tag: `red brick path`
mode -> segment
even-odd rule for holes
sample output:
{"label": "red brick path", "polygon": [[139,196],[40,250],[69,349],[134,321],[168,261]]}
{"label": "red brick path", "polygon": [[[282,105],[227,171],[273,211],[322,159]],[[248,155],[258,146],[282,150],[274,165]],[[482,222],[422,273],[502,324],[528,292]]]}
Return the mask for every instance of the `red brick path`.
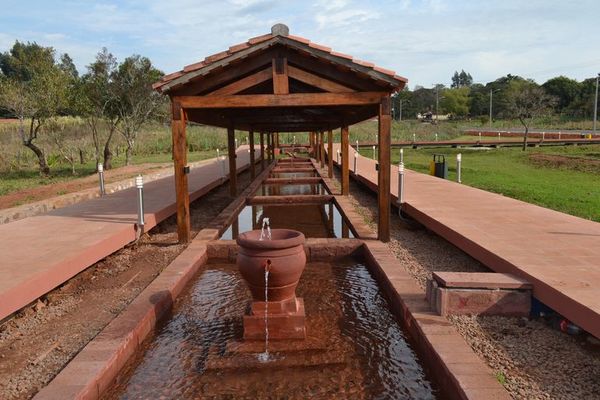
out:
{"label": "red brick path", "polygon": [[[137,219],[137,189],[131,188],[99,198],[56,210],[46,214],[0,225],[0,320],[23,307],[58,286],[96,262],[118,250],[135,239],[135,223]],[[145,230],[147,231],[175,212],[175,192],[173,175],[147,184],[144,188],[145,216]],[[220,163],[213,159],[193,169],[189,175],[190,200],[195,200],[223,182],[223,170]],[[240,146],[237,152],[238,170],[247,167],[249,162],[248,146]],[[223,166],[228,175],[228,163],[226,159]]]}

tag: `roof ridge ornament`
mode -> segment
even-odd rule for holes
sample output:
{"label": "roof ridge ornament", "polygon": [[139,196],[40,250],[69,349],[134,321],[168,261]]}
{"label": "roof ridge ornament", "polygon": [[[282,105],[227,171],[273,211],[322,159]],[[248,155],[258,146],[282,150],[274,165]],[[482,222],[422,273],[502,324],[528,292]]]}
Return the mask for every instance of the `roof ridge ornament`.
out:
{"label": "roof ridge ornament", "polygon": [[271,29],[271,34],[274,36],[282,36],[287,37],[289,34],[289,29],[287,25],[280,23],[276,23],[278,24],[273,25]]}

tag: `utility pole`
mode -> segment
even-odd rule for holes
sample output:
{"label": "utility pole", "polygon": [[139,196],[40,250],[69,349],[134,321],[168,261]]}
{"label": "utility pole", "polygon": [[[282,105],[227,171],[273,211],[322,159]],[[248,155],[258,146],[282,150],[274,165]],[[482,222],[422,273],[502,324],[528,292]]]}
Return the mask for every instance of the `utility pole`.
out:
{"label": "utility pole", "polygon": [[493,91],[494,90],[490,89],[490,98],[489,115],[489,124],[490,130],[492,127],[492,113],[493,95]]}
{"label": "utility pole", "polygon": [[403,99],[399,99],[399,121],[402,121],[402,105]]}
{"label": "utility pole", "polygon": [[598,73],[596,79],[596,90],[595,97],[594,110],[594,114],[593,131],[596,132],[597,120],[598,101],[599,81],[600,77],[600,73]]}
{"label": "utility pole", "polygon": [[439,117],[439,85],[436,84],[436,122],[438,121]]}

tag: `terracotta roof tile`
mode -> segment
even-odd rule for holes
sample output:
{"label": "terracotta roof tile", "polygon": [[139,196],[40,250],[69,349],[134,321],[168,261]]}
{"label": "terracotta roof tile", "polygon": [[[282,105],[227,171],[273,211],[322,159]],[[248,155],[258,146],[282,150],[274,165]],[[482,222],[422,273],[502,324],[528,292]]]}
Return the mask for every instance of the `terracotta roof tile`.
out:
{"label": "terracotta roof tile", "polygon": [[251,46],[250,45],[248,42],[247,42],[243,42],[245,43],[242,43],[229,47],[229,50],[227,50],[231,53],[234,53],[245,49]]}
{"label": "terracotta roof tile", "polygon": [[204,63],[207,65],[227,57],[231,54],[227,51],[223,51],[209,56],[204,59]]}
{"label": "terracotta roof tile", "polygon": [[395,71],[391,70],[376,66],[374,66],[373,69],[378,72],[388,75],[393,77],[395,75]]}
{"label": "terracotta roof tile", "polygon": [[399,80],[406,82],[408,82],[408,79],[405,77],[398,75],[394,75],[393,78]]}
{"label": "terracotta roof tile", "polygon": [[201,68],[206,65],[204,61],[200,61],[202,62],[199,62],[185,66],[183,69],[184,72],[189,72],[194,71]]}
{"label": "terracotta roof tile", "polygon": [[365,61],[357,59],[353,59],[353,62],[362,66],[366,67],[371,68],[375,67],[375,64]]}
{"label": "terracotta roof tile", "polygon": [[267,34],[255,37],[248,40],[248,43],[251,45],[257,44],[263,42],[272,38],[274,36],[269,33],[270,34]]}
{"label": "terracotta roof tile", "polygon": [[337,52],[335,51],[331,51],[330,54],[334,56],[343,58],[351,60],[353,59],[353,56],[342,53]]}
{"label": "terracotta roof tile", "polygon": [[156,90],[157,89],[164,85],[167,82],[159,81],[152,84],[152,89]]}
{"label": "terracotta roof tile", "polygon": [[177,78],[183,75],[185,73],[182,71],[177,71],[170,74],[165,75],[162,79],[163,82],[166,82]]}
{"label": "terracotta roof tile", "polygon": [[288,38],[301,43],[308,44],[311,42],[310,40],[300,36],[292,35],[287,35]]}
{"label": "terracotta roof tile", "polygon": [[313,42],[308,43],[309,47],[324,51],[329,53],[333,50],[329,47],[317,44]]}

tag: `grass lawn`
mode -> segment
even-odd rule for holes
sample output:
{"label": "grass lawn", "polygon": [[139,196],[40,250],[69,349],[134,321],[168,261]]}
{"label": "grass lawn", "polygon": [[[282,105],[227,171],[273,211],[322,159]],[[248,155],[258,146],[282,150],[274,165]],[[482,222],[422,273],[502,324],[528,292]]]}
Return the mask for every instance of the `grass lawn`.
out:
{"label": "grass lawn", "polygon": [[[10,171],[0,172],[0,196],[17,191],[44,185],[50,185],[95,174],[95,164],[92,160],[84,164],[76,164],[76,175],[72,174],[70,165],[61,164],[51,166],[51,177],[41,177],[38,170],[34,168],[23,169],[18,171]],[[153,154],[149,155],[145,155],[133,156],[132,164],[156,163],[158,168],[163,164],[167,164],[172,163],[171,154]],[[216,157],[215,151],[197,151],[188,153],[188,162],[193,162]],[[113,160],[113,167],[116,168],[124,166],[124,157],[115,157]],[[65,193],[57,193],[58,196]]]}
{"label": "grass lawn", "polygon": [[[505,148],[485,150],[453,149],[446,148],[430,149],[404,149],[404,161],[407,168],[428,174],[428,166],[433,154],[444,154],[449,168],[449,179],[456,180],[456,153],[462,153],[462,182],[465,184],[580,217],[600,222],[600,174],[592,172],[582,172],[569,168],[545,167],[536,165],[528,159],[530,154],[538,153],[580,158],[580,162],[600,159],[600,145],[549,147],[531,148],[524,152],[516,148]],[[399,163],[399,149],[392,149],[392,163]],[[366,151],[364,155],[372,158],[372,151]]]}

